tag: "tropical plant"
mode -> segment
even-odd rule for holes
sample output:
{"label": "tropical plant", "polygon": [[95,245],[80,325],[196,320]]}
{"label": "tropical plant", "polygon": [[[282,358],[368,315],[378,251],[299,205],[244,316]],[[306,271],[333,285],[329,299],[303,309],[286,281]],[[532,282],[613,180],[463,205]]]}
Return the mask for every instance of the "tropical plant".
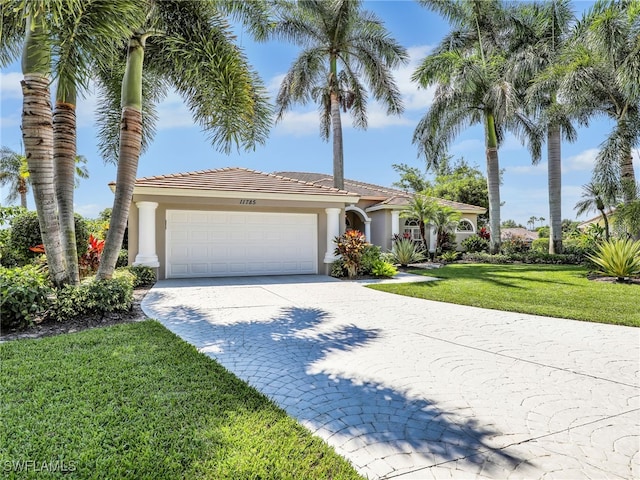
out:
{"label": "tropical plant", "polygon": [[616,277],[617,281],[621,282],[631,277],[640,275],[640,241],[634,241],[630,239],[611,239],[601,243],[594,255],[588,255],[588,257],[593,263],[599,267],[599,272],[607,275]]}
{"label": "tropical plant", "polygon": [[91,234],[88,240],[89,245],[87,251],[79,258],[79,268],[81,277],[85,277],[95,272],[99,266],[101,254],[104,248],[104,240],[97,239]]}
{"label": "tropical plant", "polygon": [[338,237],[335,237],[334,242],[336,246],[334,254],[341,257],[344,267],[347,271],[349,278],[353,278],[357,275],[367,243],[364,235],[360,232],[356,230],[350,230]]}
{"label": "tropical plant", "polygon": [[379,259],[372,263],[371,270],[371,274],[376,277],[389,278],[393,277],[397,274],[397,270],[395,266],[383,260]]}
{"label": "tropical plant", "polygon": [[598,0],[578,25],[573,34],[571,41],[554,73],[559,79],[559,93],[574,110],[583,114],[608,117],[614,122],[613,130],[603,143],[597,156],[593,180],[605,188],[608,196],[622,195],[626,204],[636,198],[635,186],[636,182],[632,158],[633,149],[637,147],[640,136],[640,71],[638,63],[638,26],[640,19],[640,3],[636,0]]}
{"label": "tropical plant", "polygon": [[5,198],[6,203],[12,203],[19,198],[21,207],[27,209],[28,179],[28,170],[26,157],[4,146],[0,149],[0,186],[8,186],[8,192]]}
{"label": "tropical plant", "polygon": [[0,309],[3,313],[0,317],[0,326],[3,330],[24,328],[46,312],[49,304],[49,296],[51,292],[48,275],[45,269],[32,265],[22,267],[6,268],[0,266]]}
{"label": "tropical plant", "polygon": [[618,205],[614,214],[613,219],[614,226],[618,230],[620,235],[625,235],[640,241],[640,199],[636,199],[636,200],[623,204]]}
{"label": "tropical plant", "polygon": [[469,237],[465,239],[461,242],[461,246],[463,247],[466,252],[479,252],[488,251],[489,244],[488,240],[476,234]]}
{"label": "tropical plant", "polygon": [[598,211],[603,218],[605,238],[609,241],[610,235],[609,220],[606,212],[611,210],[614,200],[608,196],[608,190],[600,184],[591,182],[582,187],[583,191],[581,197],[582,198],[574,207],[578,216],[590,211]]}
{"label": "tropical plant", "polygon": [[461,213],[448,206],[437,206],[437,207],[430,218],[430,223],[435,230],[436,234],[436,252],[442,252],[445,247],[445,244],[450,242],[449,236],[453,236],[455,229],[459,223],[461,218]]}
{"label": "tropical plant", "polygon": [[522,253],[527,252],[530,248],[530,246],[522,236],[516,235],[507,235],[507,237],[502,243],[502,248],[501,252],[505,254]]}
{"label": "tropical plant", "polygon": [[354,127],[367,129],[367,100],[368,94],[385,105],[388,114],[399,115],[403,110],[400,94],[390,71],[408,60],[407,50],[390,37],[382,22],[372,13],[362,9],[362,0],[341,0],[311,1],[304,0],[293,2],[281,2],[273,32],[275,37],[294,43],[303,49],[293,63],[283,80],[276,99],[278,122],[295,102],[305,104],[312,100],[320,106],[320,136],[327,141],[333,135],[333,167],[334,187],[344,188],[343,142],[340,109],[352,113]]}
{"label": "tropical plant", "polygon": [[430,223],[438,207],[436,200],[422,193],[415,193],[406,208],[400,212],[400,217],[410,219],[417,220],[419,228],[423,249],[428,250],[428,246],[426,238],[426,225]]}
{"label": "tropical plant", "polygon": [[513,39],[515,52],[510,58],[511,70],[515,82],[522,82],[520,88],[526,88],[526,102],[524,110],[535,118],[542,132],[546,134],[549,201],[549,211],[551,231],[549,242],[551,253],[562,253],[561,202],[561,146],[562,138],[571,142],[576,141],[577,133],[571,122],[567,106],[558,100],[558,81],[550,81],[546,71],[557,67],[575,19],[569,0],[547,0],[543,3],[524,3],[516,7],[513,20],[515,24]]}
{"label": "tropical plant", "polygon": [[425,260],[425,256],[422,249],[414,242],[410,239],[404,238],[393,241],[392,249],[389,257],[390,261],[403,267],[407,267],[410,263],[417,263]]}
{"label": "tropical plant", "polygon": [[[270,125],[270,110],[265,89],[238,46],[226,16],[231,15],[245,25],[255,35],[263,38],[268,24],[267,3],[263,1],[244,2],[203,0],[172,2],[146,0],[140,8],[146,16],[145,21],[130,28],[126,59],[98,72],[102,86],[101,95],[104,101],[101,116],[102,153],[108,159],[117,158],[116,188],[109,228],[101,261],[96,277],[100,279],[110,278],[114,272],[127,224],[140,153],[153,132],[154,103],[165,95],[167,85],[173,87],[186,101],[195,119],[210,136],[213,145],[228,153],[234,145],[249,149],[265,141]],[[113,71],[122,72],[122,78],[114,78]],[[143,118],[148,130],[143,138]],[[113,145],[119,145],[117,153]]]}
{"label": "tropical plant", "polygon": [[459,259],[461,253],[456,251],[448,251],[441,253],[439,256],[440,260],[445,263],[449,263],[454,262]]}
{"label": "tropical plant", "polygon": [[[435,164],[445,156],[450,143],[464,127],[474,124],[484,124],[485,132],[490,231],[490,253],[498,253],[500,245],[500,176],[498,150],[507,129],[519,135],[526,132],[531,139],[535,139],[535,127],[525,118],[517,114],[522,99],[507,78],[507,64],[503,55],[507,47],[504,38],[506,12],[500,0],[471,0],[463,2],[452,0],[420,0],[420,2],[443,15],[454,28],[422,62],[411,78],[425,89],[435,84],[436,88],[433,103],[415,129],[413,141],[429,163]],[[535,159],[539,156],[539,142],[529,140],[527,144]]]}

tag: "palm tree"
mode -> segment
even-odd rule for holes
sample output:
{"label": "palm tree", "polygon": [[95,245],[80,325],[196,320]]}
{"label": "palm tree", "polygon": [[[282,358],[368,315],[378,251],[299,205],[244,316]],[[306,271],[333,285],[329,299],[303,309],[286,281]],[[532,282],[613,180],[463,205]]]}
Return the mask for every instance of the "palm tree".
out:
{"label": "palm tree", "polygon": [[353,115],[353,123],[356,128],[367,129],[367,98],[369,93],[384,104],[388,114],[401,114],[403,110],[400,94],[392,77],[391,70],[408,61],[407,51],[389,36],[381,21],[372,13],[362,9],[362,0],[338,0],[316,1],[303,0],[295,2],[285,2],[279,10],[279,19],[274,28],[274,36],[290,41],[304,48],[283,79],[276,101],[278,122],[295,102],[305,104],[312,100],[320,105],[320,123],[321,137],[327,141],[333,133],[333,167],[334,187],[344,188],[344,171],[342,129],[340,109]]}
{"label": "palm tree", "polygon": [[[264,36],[267,23],[266,2],[245,2],[202,0],[170,2],[148,0],[142,4],[147,17],[144,23],[131,27],[122,82],[114,81],[113,73],[120,71],[116,61],[111,68],[99,71],[106,114],[102,115],[102,149],[107,158],[113,157],[115,144],[119,144],[117,155],[118,163],[115,195],[109,229],[96,279],[104,279],[112,276],[126,227],[132,198],[139,157],[143,147],[143,119],[150,124],[146,134],[151,137],[154,116],[153,103],[163,96],[167,85],[171,85],[187,102],[197,122],[211,135],[212,143],[228,153],[234,144],[249,149],[265,141],[269,127],[270,110],[266,98],[266,92],[256,73],[251,70],[244,55],[234,42],[235,38],[225,16],[232,15],[244,22],[255,35]],[[116,110],[120,110],[120,126],[116,141],[114,124],[107,121],[117,118]],[[143,82],[152,87],[143,94]]]}
{"label": "palm tree", "polygon": [[4,146],[0,150],[0,186],[9,186],[9,191],[5,199],[6,203],[12,203],[19,198],[21,207],[27,209],[28,177],[28,170],[26,157]]}
{"label": "palm tree", "polygon": [[461,219],[461,214],[457,211],[447,206],[437,206],[430,219],[430,224],[436,229],[436,251],[441,252],[443,246],[447,239],[449,233],[454,232]]}
{"label": "palm tree", "polygon": [[[454,30],[444,38],[432,54],[425,58],[411,78],[422,87],[437,86],[432,105],[415,129],[413,141],[428,161],[434,164],[445,155],[450,142],[466,127],[479,123],[484,125],[485,135],[490,226],[490,252],[494,254],[500,251],[500,174],[498,150],[507,128],[519,135],[526,133],[535,138],[535,128],[527,119],[518,114],[517,109],[521,102],[513,85],[507,80],[504,53],[506,46],[504,39],[506,13],[499,0],[471,0],[463,2],[452,0],[421,0],[420,3],[438,11],[453,24]],[[531,140],[528,145],[535,159],[539,154],[539,144]]]}
{"label": "palm tree", "polygon": [[528,224],[530,226],[530,230],[533,230],[535,226],[535,223],[538,219],[539,218],[535,216],[531,216],[527,222],[527,226]]}
{"label": "palm tree", "polygon": [[[23,137],[30,176],[51,278],[55,285],[78,282],[73,211],[73,191],[76,167],[75,136],[75,103],[76,89],[85,87],[88,82],[90,67],[98,60],[109,55],[103,45],[116,43],[124,37],[122,26],[132,19],[130,13],[139,11],[138,5],[128,0],[55,0],[44,2],[12,0],[3,3],[3,33],[0,45],[0,59],[4,65],[12,61],[22,50],[23,84]],[[52,115],[49,90],[50,77],[53,70],[58,82],[58,89],[56,93],[56,113]],[[22,37],[17,34],[20,29],[24,32]]]}
{"label": "palm tree", "polygon": [[611,207],[614,202],[608,195],[607,189],[597,183],[591,182],[583,186],[583,192],[581,196],[582,200],[579,201],[575,206],[576,213],[578,216],[590,211],[598,211],[602,216],[605,228],[605,236],[608,241],[610,237],[610,233],[608,217],[606,211],[611,209]]}
{"label": "palm tree", "polygon": [[560,80],[560,93],[575,110],[588,114],[608,117],[616,123],[613,130],[601,146],[594,172],[595,180],[609,191],[610,197],[620,191],[626,204],[636,199],[636,183],[631,151],[637,147],[640,136],[640,78],[637,53],[640,46],[638,27],[640,20],[640,2],[636,0],[599,0],[580,22],[575,30],[572,41],[555,73]]}
{"label": "palm tree", "polygon": [[416,193],[413,196],[409,204],[400,214],[401,218],[417,219],[421,238],[425,251],[428,251],[428,246],[426,238],[426,226],[432,219],[438,207],[436,201],[423,193]]}
{"label": "palm tree", "polygon": [[514,31],[515,52],[511,60],[513,74],[516,80],[525,82],[523,88],[527,88],[527,101],[526,110],[536,118],[542,129],[546,130],[550,228],[549,253],[562,253],[561,168],[561,143],[563,135],[565,140],[573,142],[577,137],[577,132],[571,123],[566,106],[558,101],[558,82],[553,82],[544,74],[546,70],[556,67],[566,43],[574,17],[569,0],[548,0],[543,4],[525,4],[516,8],[514,19],[516,27]]}

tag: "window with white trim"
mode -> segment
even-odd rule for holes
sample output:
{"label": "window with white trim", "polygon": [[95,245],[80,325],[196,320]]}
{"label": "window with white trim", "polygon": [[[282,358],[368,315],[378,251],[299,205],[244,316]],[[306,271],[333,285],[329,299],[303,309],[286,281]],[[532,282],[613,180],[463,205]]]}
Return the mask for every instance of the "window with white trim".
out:
{"label": "window with white trim", "polygon": [[422,240],[420,233],[419,221],[415,219],[409,219],[405,221],[404,233],[409,234],[410,238],[414,241],[421,242]]}
{"label": "window with white trim", "polygon": [[470,220],[466,219],[461,219],[456,229],[457,232],[473,232],[475,231],[473,223]]}

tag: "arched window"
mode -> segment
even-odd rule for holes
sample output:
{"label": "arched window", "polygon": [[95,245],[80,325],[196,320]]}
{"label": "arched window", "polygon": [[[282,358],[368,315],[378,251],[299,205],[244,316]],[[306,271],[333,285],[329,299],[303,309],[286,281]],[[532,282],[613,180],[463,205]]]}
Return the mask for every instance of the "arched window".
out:
{"label": "arched window", "polygon": [[412,240],[415,241],[421,242],[422,240],[420,233],[419,221],[415,219],[407,219],[405,222],[404,233],[409,235]]}
{"label": "arched window", "polygon": [[466,219],[461,219],[456,229],[457,232],[474,232],[474,228],[473,224],[470,220]]}

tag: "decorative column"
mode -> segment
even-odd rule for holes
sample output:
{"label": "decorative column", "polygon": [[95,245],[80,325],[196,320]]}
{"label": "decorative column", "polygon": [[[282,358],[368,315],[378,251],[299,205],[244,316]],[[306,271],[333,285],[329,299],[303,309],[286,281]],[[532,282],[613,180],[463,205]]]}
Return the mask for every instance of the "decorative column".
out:
{"label": "decorative column", "polygon": [[429,250],[430,253],[434,253],[436,251],[437,239],[436,228],[433,226],[429,226]]}
{"label": "decorative column", "polygon": [[400,234],[399,222],[400,216],[400,211],[398,210],[392,210],[391,213],[391,228],[392,238]]}
{"label": "decorative column", "polygon": [[334,255],[334,251],[335,247],[334,238],[340,235],[340,214],[342,210],[339,208],[326,208],[325,210],[327,217],[327,249],[324,258],[324,263],[331,263],[339,258]]}
{"label": "decorative column", "polygon": [[155,211],[159,204],[155,202],[140,201],[135,203],[139,211],[138,252],[133,265],[142,265],[156,268],[160,266],[156,252],[156,232]]}
{"label": "decorative column", "polygon": [[369,219],[370,220],[365,220],[365,237],[366,241],[370,243],[371,241],[371,220]]}

